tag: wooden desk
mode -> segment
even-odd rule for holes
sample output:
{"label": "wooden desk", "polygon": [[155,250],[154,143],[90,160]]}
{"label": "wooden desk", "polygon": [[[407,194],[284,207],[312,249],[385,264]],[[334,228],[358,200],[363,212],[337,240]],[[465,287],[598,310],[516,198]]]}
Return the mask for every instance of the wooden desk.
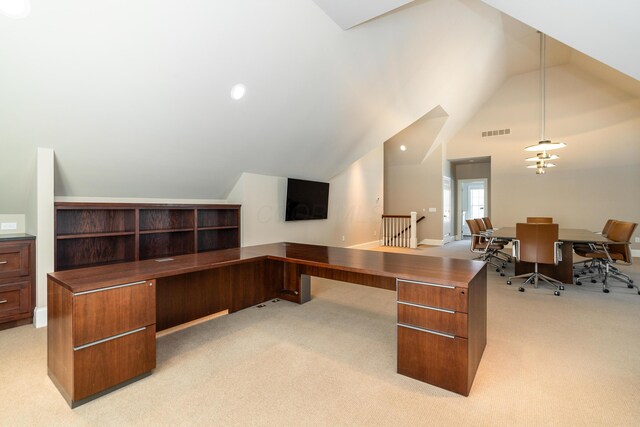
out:
{"label": "wooden desk", "polygon": [[[573,284],[573,243],[607,243],[612,241],[601,235],[585,229],[574,229],[560,228],[558,240],[564,243],[561,247],[562,253],[562,259],[557,265],[539,264],[539,271],[544,274],[554,278],[566,284]],[[512,240],[516,238],[516,227],[505,227],[494,230],[491,234],[492,237],[507,240]],[[517,262],[515,266],[515,274],[518,275],[534,271],[534,263]]]}
{"label": "wooden desk", "polygon": [[397,372],[461,394],[468,395],[486,343],[486,268],[482,262],[289,243],[265,245],[178,256],[168,260],[150,260],[52,273],[48,275],[48,371],[50,377],[72,408],[149,374],[155,367],[155,333],[226,309],[231,313],[277,297],[299,303],[308,301],[310,275],[396,291],[398,304]]}

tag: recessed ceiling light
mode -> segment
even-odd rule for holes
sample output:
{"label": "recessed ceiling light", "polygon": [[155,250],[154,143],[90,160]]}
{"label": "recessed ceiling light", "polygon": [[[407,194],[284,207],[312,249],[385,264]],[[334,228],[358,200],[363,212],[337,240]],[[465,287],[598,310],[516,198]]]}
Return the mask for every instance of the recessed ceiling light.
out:
{"label": "recessed ceiling light", "polygon": [[407,149],[408,148],[404,145],[401,145],[400,148],[401,151],[406,151]]}
{"label": "recessed ceiling light", "polygon": [[230,93],[231,98],[235,100],[240,100],[244,96],[246,92],[246,88],[244,84],[239,83],[233,86]]}

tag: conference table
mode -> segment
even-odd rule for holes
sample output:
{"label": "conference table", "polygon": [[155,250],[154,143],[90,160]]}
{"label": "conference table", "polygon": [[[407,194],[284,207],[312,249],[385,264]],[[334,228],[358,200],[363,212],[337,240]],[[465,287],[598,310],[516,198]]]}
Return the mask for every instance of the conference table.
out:
{"label": "conference table", "polygon": [[[555,278],[565,284],[573,284],[573,243],[592,243],[596,244],[611,243],[613,242],[602,235],[585,229],[559,228],[559,233],[558,240],[563,243],[561,246],[562,255],[558,265],[548,264],[539,264],[539,272],[548,276]],[[512,240],[516,239],[516,227],[495,228],[490,234],[491,238],[503,240]],[[534,271],[534,263],[518,262],[515,265],[515,275],[527,273]]]}
{"label": "conference table", "polygon": [[249,247],[237,248],[48,273],[47,293],[48,307],[48,375],[69,405],[74,407],[151,374],[156,365],[156,333],[180,327],[210,316],[233,313],[276,298],[302,304],[310,300],[310,280],[312,276],[365,285],[395,292],[397,307],[397,335],[391,344],[397,347],[397,373],[467,396],[470,390],[486,344],[487,318],[486,264],[479,261],[380,252],[284,242]]}

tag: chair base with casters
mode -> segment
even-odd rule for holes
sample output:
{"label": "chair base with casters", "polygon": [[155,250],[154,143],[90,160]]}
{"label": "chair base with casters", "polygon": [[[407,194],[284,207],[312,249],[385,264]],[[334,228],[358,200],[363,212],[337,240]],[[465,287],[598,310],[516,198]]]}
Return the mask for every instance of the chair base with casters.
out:
{"label": "chair base with casters", "polygon": [[604,261],[602,262],[598,262],[595,268],[597,270],[591,274],[580,275],[576,276],[577,279],[575,284],[581,287],[583,279],[590,279],[590,283],[597,283],[598,277],[602,282],[602,291],[605,293],[609,293],[608,282],[607,284],[609,278],[614,279],[626,284],[629,289],[635,288],[638,294],[640,295],[640,288],[636,285],[629,275],[623,273],[617,268],[608,262]]}
{"label": "chair base with casters", "polygon": [[526,278],[526,280],[520,284],[522,285],[517,289],[521,292],[525,291],[524,285],[526,285],[530,283],[534,283],[534,288],[537,288],[539,281],[544,282],[554,287],[555,287],[554,296],[560,296],[560,291],[564,291],[564,284],[556,279],[550,277],[538,272],[538,266],[536,263],[534,272],[509,277],[506,283],[511,286],[512,282],[512,279],[519,278]]}

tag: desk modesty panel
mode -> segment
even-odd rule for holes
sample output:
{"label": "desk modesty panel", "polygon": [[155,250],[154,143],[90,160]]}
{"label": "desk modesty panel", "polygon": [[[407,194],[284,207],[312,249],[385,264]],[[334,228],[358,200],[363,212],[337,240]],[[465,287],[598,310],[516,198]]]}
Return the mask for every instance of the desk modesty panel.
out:
{"label": "desk modesty panel", "polygon": [[482,262],[291,243],[276,243],[264,245],[177,256],[167,259],[148,260],[57,272],[48,275],[48,374],[72,408],[149,374],[155,367],[155,332],[186,323],[225,310],[231,313],[277,297],[298,303],[305,303],[309,297],[310,275],[396,291],[398,303],[398,373],[468,396],[486,341],[486,267]]}

